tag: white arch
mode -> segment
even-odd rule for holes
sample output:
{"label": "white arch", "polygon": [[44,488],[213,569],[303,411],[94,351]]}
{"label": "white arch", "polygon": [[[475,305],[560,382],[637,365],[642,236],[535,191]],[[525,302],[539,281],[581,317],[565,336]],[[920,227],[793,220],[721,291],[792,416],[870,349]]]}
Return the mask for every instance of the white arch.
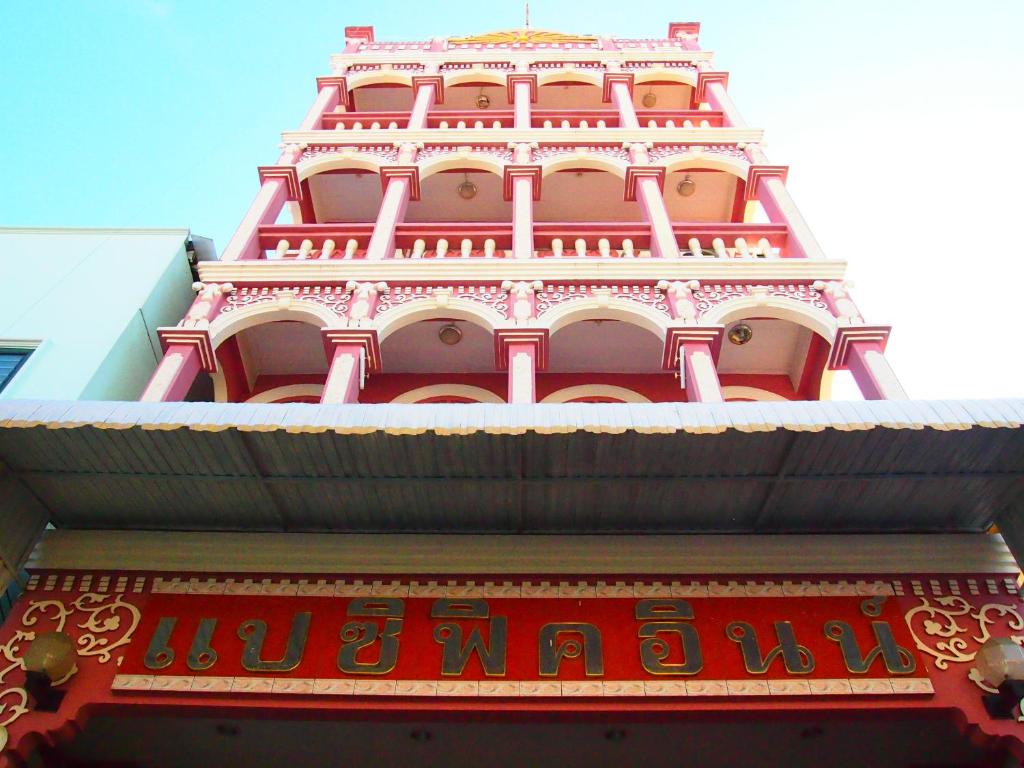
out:
{"label": "white arch", "polygon": [[567,325],[587,320],[617,320],[635,325],[651,332],[664,342],[670,318],[656,310],[626,299],[612,298],[605,302],[603,298],[589,297],[573,300],[557,305],[540,317],[538,326],[547,328],[552,336]]}
{"label": "white arch", "polygon": [[574,154],[558,155],[546,158],[541,161],[542,175],[546,176],[562,170],[583,169],[591,169],[609,172],[621,178],[625,178],[627,162],[591,153],[572,153]]}
{"label": "white arch", "polygon": [[456,169],[482,170],[503,177],[504,164],[496,158],[482,153],[457,153],[450,155],[442,155],[427,161],[420,165],[420,176],[421,182],[431,176],[444,171]]}
{"label": "white arch", "polygon": [[489,390],[475,386],[456,384],[441,384],[421,387],[405,392],[393,399],[391,403],[416,403],[428,398],[437,397],[460,397],[474,400],[481,403],[503,404],[505,400]]}
{"label": "white arch", "polygon": [[700,151],[687,151],[687,152],[665,157],[653,164],[666,168],[666,174],[684,170],[696,168],[716,170],[731,174],[745,181],[748,177],[750,165],[749,161],[743,158],[728,156],[710,152]]}
{"label": "white arch", "polygon": [[538,77],[538,87],[547,85],[570,82],[580,83],[594,86],[600,89],[603,85],[603,74],[597,74],[583,70],[562,67],[557,69],[546,69]]}
{"label": "white arch", "polygon": [[660,67],[651,68],[637,71],[634,76],[634,83],[637,85],[654,81],[659,82],[671,82],[694,87],[697,83],[697,74],[694,70]]}
{"label": "white arch", "polygon": [[299,299],[291,299],[261,303],[218,315],[208,328],[214,350],[230,337],[249,328],[271,322],[288,321],[301,322],[321,328],[338,323],[340,318],[331,310],[320,304]]}
{"label": "white arch", "polygon": [[299,162],[296,167],[297,174],[300,181],[331,170],[346,169],[363,170],[378,174],[385,163],[381,162],[369,154],[357,154],[351,151],[344,151],[326,153]]}
{"label": "white arch", "polygon": [[723,398],[727,400],[740,398],[743,399],[757,401],[787,401],[787,398],[769,390],[754,387],[734,385],[721,387]]}
{"label": "white arch", "polygon": [[703,325],[724,325],[734,320],[749,317],[765,317],[789,321],[810,329],[824,338],[831,344],[836,337],[837,321],[830,313],[823,309],[817,308],[796,300],[772,296],[749,296],[729,300],[719,304],[703,314],[699,323]]}
{"label": "white arch", "polygon": [[286,398],[290,398],[302,396],[310,396],[319,398],[322,394],[324,385],[318,384],[296,384],[292,385],[285,385],[269,389],[254,395],[244,402],[251,403],[271,403]]}
{"label": "white arch", "polygon": [[649,399],[634,390],[611,385],[596,384],[567,387],[553,392],[542,399],[540,403],[565,403],[585,397],[604,397],[617,399],[625,403],[651,403]]}
{"label": "white arch", "polygon": [[346,74],[348,88],[352,90],[371,85],[387,84],[412,87],[412,75],[393,70],[371,70],[367,71]]}
{"label": "white arch", "polygon": [[495,329],[507,323],[506,317],[499,312],[469,299],[449,298],[443,302],[439,302],[437,297],[425,297],[396,306],[385,313],[375,317],[374,322],[380,343],[399,329],[423,320],[439,318],[449,318],[463,320],[470,322],[493,334]]}
{"label": "white arch", "polygon": [[445,87],[454,86],[465,84],[474,84],[483,83],[505,87],[506,83],[506,78],[504,74],[498,74],[494,71],[477,67],[467,70],[459,70],[444,75],[444,81]]}

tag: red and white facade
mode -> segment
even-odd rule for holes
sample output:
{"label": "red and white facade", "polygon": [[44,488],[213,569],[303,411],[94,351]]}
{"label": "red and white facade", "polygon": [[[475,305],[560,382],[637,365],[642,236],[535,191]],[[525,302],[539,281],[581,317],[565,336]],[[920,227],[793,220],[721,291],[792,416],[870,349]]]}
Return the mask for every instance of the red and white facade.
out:
{"label": "red and white facade", "polygon": [[[217,402],[635,402],[820,399],[830,371],[849,368],[868,400],[906,397],[883,355],[889,329],[861,316],[848,293],[843,263],[826,258],[787,192],[785,167],[773,164],[761,148],[762,131],[746,125],[727,93],[728,77],[697,44],[696,26],[682,25],[667,39],[635,41],[526,32],[417,43],[377,43],[371,29],[349,29],[346,50],[332,59],[332,75],[317,79],[317,97],[297,130],[285,132],[277,164],[259,168],[260,190],[219,262],[203,263],[197,302],[178,327],[161,331],[167,357],[141,398],[147,401],[180,400],[203,370],[212,376]],[[753,331],[746,345],[724,341],[737,323]],[[454,324],[456,344],[441,343],[439,329]]]}
{"label": "red and white facade", "polygon": [[[230,721],[218,735],[238,735],[236,722],[332,721],[346,727],[417,723],[410,736],[366,756],[352,738],[348,759],[482,765],[482,755],[414,753],[439,729],[498,723],[610,723],[605,751],[644,725],[709,723],[754,724],[841,722],[848,734],[900,720],[940,723],[965,750],[1018,766],[1024,758],[1024,715],[1018,703],[994,717],[982,698],[997,691],[979,671],[979,650],[993,637],[1024,641],[1018,567],[1001,539],[985,532],[999,515],[988,482],[1016,472],[995,461],[973,470],[980,500],[969,525],[891,524],[867,513],[873,484],[890,481],[888,441],[899,430],[943,429],[945,447],[962,431],[992,427],[994,453],[1009,455],[1021,421],[978,405],[969,422],[894,402],[831,406],[726,406],[727,401],[827,400],[831,371],[850,370],[866,400],[907,400],[884,354],[890,328],[860,314],[849,293],[844,263],[826,257],[788,193],[787,168],[771,162],[728,94],[728,76],[698,44],[699,24],[672,24],[664,38],[639,40],[519,31],[417,42],[377,43],[372,27],[352,27],[298,129],[285,132],[278,162],[258,168],[259,190],[219,261],[199,263],[196,301],[179,324],[159,330],[164,357],[138,402],[41,418],[0,413],[0,470],[9,444],[41,464],[12,465],[11,473],[65,518],[32,555],[25,592],[0,632],[0,766],[57,765],[168,765],[178,730],[189,717]],[[36,706],[25,682],[25,654],[43,629],[66,633],[75,644],[77,664],[54,711]],[[388,408],[382,404],[533,403],[708,403],[674,409],[684,424],[664,425],[666,407]],[[836,481],[830,460],[854,455],[835,503],[819,494],[807,515],[801,489]],[[664,468],[683,445],[690,461],[728,464],[680,478]],[[102,504],[74,496],[91,470],[112,488]],[[165,723],[126,753],[130,717]],[[621,762],[660,765],[650,741],[630,745]],[[523,421],[554,411],[595,415],[595,422]],[[981,765],[978,758],[929,755],[913,765]],[[263,404],[186,410],[210,385],[214,402]],[[85,469],[48,465],[65,441]],[[717,499],[713,512],[688,510],[687,493]],[[379,409],[269,406],[274,403],[368,404]],[[554,432],[571,438],[546,455],[538,447]],[[470,456],[469,435],[499,436]],[[914,741],[909,728],[885,735],[887,745]],[[427,424],[440,413],[466,414],[463,423]],[[76,429],[110,443],[72,443]],[[786,431],[777,441],[754,442],[750,434]],[[792,764],[816,764],[813,743]],[[686,431],[707,443],[664,442]],[[933,488],[960,471],[951,461]],[[538,508],[564,516],[548,527]],[[422,499],[401,498],[414,481]],[[668,502],[644,507],[644,492]],[[174,487],[195,489],[186,505]],[[612,489],[596,501],[588,485]]]}

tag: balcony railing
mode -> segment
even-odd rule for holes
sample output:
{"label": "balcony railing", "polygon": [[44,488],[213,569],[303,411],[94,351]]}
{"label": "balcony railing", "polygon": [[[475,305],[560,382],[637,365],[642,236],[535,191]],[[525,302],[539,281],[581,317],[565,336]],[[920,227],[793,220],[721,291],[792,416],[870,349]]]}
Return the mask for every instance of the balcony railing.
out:
{"label": "balcony railing", "polygon": [[[510,109],[470,110],[436,110],[427,115],[427,129],[514,128],[514,111]],[[531,111],[531,127],[576,129],[621,127],[618,112],[610,109],[566,110],[536,110]],[[329,130],[390,130],[407,128],[409,111],[362,112],[330,113],[323,116],[323,128]],[[692,110],[649,110],[637,110],[638,123],[645,128],[723,128],[723,116],[721,112]]]}
{"label": "balcony railing", "polygon": [[[475,258],[495,259],[512,257],[513,230],[510,223],[441,223],[403,223],[396,228],[395,258],[428,259]],[[650,258],[650,229],[644,223],[535,223],[533,233],[536,258]],[[673,227],[681,257],[701,259],[763,259],[786,258],[787,227],[779,224],[723,223],[677,223]],[[264,225],[259,228],[259,244],[264,258],[303,260],[365,259],[374,224],[370,223],[326,223],[295,225]]]}

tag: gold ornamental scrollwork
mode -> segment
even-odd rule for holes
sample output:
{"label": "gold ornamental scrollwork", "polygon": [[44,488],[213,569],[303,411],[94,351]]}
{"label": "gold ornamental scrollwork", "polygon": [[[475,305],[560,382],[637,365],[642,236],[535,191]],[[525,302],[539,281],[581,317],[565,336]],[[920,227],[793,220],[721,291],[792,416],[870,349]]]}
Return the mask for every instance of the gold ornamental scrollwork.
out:
{"label": "gold ornamental scrollwork", "polygon": [[542,30],[520,29],[493,32],[480,35],[456,38],[450,38],[448,42],[455,45],[476,44],[494,44],[498,45],[518,43],[570,44],[581,43],[592,43],[597,41],[596,36],[584,35],[574,35]]}
{"label": "gold ornamental scrollwork", "polygon": [[0,671],[0,727],[6,727],[28,712],[28,694],[22,686],[10,686],[7,677],[16,670],[24,670],[23,655],[29,644],[36,636],[35,628],[41,619],[53,623],[52,631],[64,631],[69,619],[73,621],[80,614],[84,614],[76,627],[82,631],[75,639],[78,657],[95,657],[100,664],[110,662],[112,651],[128,644],[141,619],[141,613],[137,607],[123,600],[120,595],[85,593],[69,603],[54,599],[29,602],[21,617],[21,627],[6,642],[0,645],[0,663],[7,663]]}
{"label": "gold ornamental scrollwork", "polygon": [[[921,605],[912,608],[904,615],[917,648],[935,659],[936,669],[947,670],[950,663],[962,664],[974,661],[979,647],[992,637],[990,627],[1000,620],[1006,620],[1009,630],[1024,631],[1024,618],[1016,606],[999,603],[985,604],[976,610],[965,598],[957,596],[946,596],[934,598],[935,606],[927,599],[921,598]],[[971,667],[967,675],[978,687],[995,694],[995,689],[985,683],[976,668]],[[922,618],[923,637],[915,630],[914,619]],[[1024,647],[1024,635],[1010,635],[1010,639]]]}

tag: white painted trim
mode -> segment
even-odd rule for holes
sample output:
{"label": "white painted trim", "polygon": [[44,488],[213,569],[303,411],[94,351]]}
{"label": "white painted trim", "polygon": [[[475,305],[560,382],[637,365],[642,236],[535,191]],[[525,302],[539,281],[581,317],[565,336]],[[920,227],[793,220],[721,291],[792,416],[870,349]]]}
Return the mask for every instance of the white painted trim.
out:
{"label": "white painted trim", "polygon": [[449,62],[470,61],[476,63],[517,62],[612,62],[639,61],[710,62],[715,54],[711,51],[687,51],[673,45],[660,50],[626,48],[621,50],[611,50],[592,48],[569,49],[496,47],[492,48],[453,48],[443,51],[417,50],[361,50],[357,52],[332,54],[331,59],[332,71],[343,73],[344,68],[354,65],[391,64],[412,64],[441,65]]}
{"label": "white painted trim", "polygon": [[244,402],[251,403],[269,403],[276,402],[284,398],[288,398],[300,396],[311,396],[320,397],[323,392],[323,385],[317,384],[295,384],[291,385],[285,385],[266,390],[251,397]]}
{"label": "white painted trim", "polygon": [[545,158],[540,164],[542,169],[542,176],[547,176],[558,171],[584,168],[607,172],[624,179],[628,163],[599,154],[587,153],[576,153]]}
{"label": "white painted trim", "polygon": [[721,387],[723,398],[727,401],[736,398],[741,398],[756,401],[786,401],[787,399],[778,394],[765,389],[746,386],[732,385]]}
{"label": "white painted trim", "polygon": [[420,402],[426,398],[450,396],[469,398],[481,403],[504,404],[504,400],[489,390],[480,387],[458,384],[441,384],[421,387],[405,392],[393,399],[391,403],[403,403],[407,404]]}
{"label": "white painted trim", "polygon": [[387,164],[379,161],[376,156],[369,154],[363,154],[353,150],[317,155],[296,164],[296,171],[300,181],[328,171],[342,169],[355,169],[378,174],[381,167]]}
{"label": "white painted trim", "polygon": [[628,299],[611,298],[605,301],[600,297],[588,296],[584,298],[570,300],[556,306],[537,319],[537,327],[548,328],[551,336],[566,326],[582,321],[600,319],[626,322],[651,332],[663,341],[666,335],[666,330],[671,321],[667,315]]}
{"label": "white painted trim", "polygon": [[616,127],[579,129],[543,128],[472,128],[379,129],[332,129],[312,131],[284,131],[281,136],[284,144],[331,145],[345,146],[362,145],[391,145],[397,143],[452,144],[467,145],[480,144],[535,143],[554,145],[603,143],[616,144],[626,143],[693,144],[698,145],[752,143],[761,142],[764,131],[755,129],[723,127],[687,128],[620,128]]}
{"label": "white painted trim", "polygon": [[230,337],[245,330],[268,322],[287,321],[303,322],[320,328],[339,324],[339,318],[330,310],[319,304],[296,298],[286,302],[282,301],[266,302],[220,314],[210,323],[209,330],[212,347],[215,349]]}
{"label": "white painted trim", "polygon": [[830,343],[834,341],[837,328],[837,320],[824,309],[816,308],[802,302],[781,297],[765,296],[748,296],[722,302],[703,314],[700,321],[701,325],[725,325],[735,320],[752,317],[766,317],[789,321],[809,329],[820,335]]}
{"label": "white painted trim", "polygon": [[469,299],[447,298],[443,303],[439,300],[440,296],[431,296],[413,300],[390,309],[374,318],[373,325],[377,330],[379,343],[383,344],[384,340],[393,333],[407,326],[423,320],[449,318],[470,322],[493,334],[496,328],[507,324],[506,316],[478,302]]}
{"label": "white painted trim", "polygon": [[651,403],[649,399],[637,392],[627,388],[612,385],[596,384],[580,385],[568,387],[553,392],[542,399],[540,403],[566,403],[584,397],[605,397],[614,398],[625,403]]}
{"label": "white painted trim", "polygon": [[441,155],[419,164],[421,182],[429,177],[446,170],[457,169],[479,170],[491,173],[502,178],[505,164],[493,156],[482,153],[466,152],[456,152],[449,155]]}
{"label": "white painted trim", "polygon": [[27,351],[33,351],[38,348],[43,344],[44,339],[30,339],[8,338],[0,337],[0,349],[4,350]]}
{"label": "white painted trim", "polygon": [[287,284],[300,281],[344,282],[348,280],[366,281],[455,281],[462,285],[465,281],[500,282],[507,280],[578,281],[681,280],[782,283],[795,280],[839,280],[845,277],[847,262],[840,260],[780,259],[737,259],[689,258],[671,259],[643,258],[625,259],[621,258],[467,259],[449,259],[319,260],[273,260],[217,261],[199,262],[198,268],[201,279],[206,282]]}
{"label": "white painted trim", "polygon": [[984,534],[758,535],[497,535],[269,533],[48,530],[30,558],[28,568],[223,573],[430,573],[543,574],[548,573],[649,574],[850,574],[935,573],[937,553],[941,553],[941,571],[948,573],[1004,573],[1015,576],[1018,569],[1001,536]]}

